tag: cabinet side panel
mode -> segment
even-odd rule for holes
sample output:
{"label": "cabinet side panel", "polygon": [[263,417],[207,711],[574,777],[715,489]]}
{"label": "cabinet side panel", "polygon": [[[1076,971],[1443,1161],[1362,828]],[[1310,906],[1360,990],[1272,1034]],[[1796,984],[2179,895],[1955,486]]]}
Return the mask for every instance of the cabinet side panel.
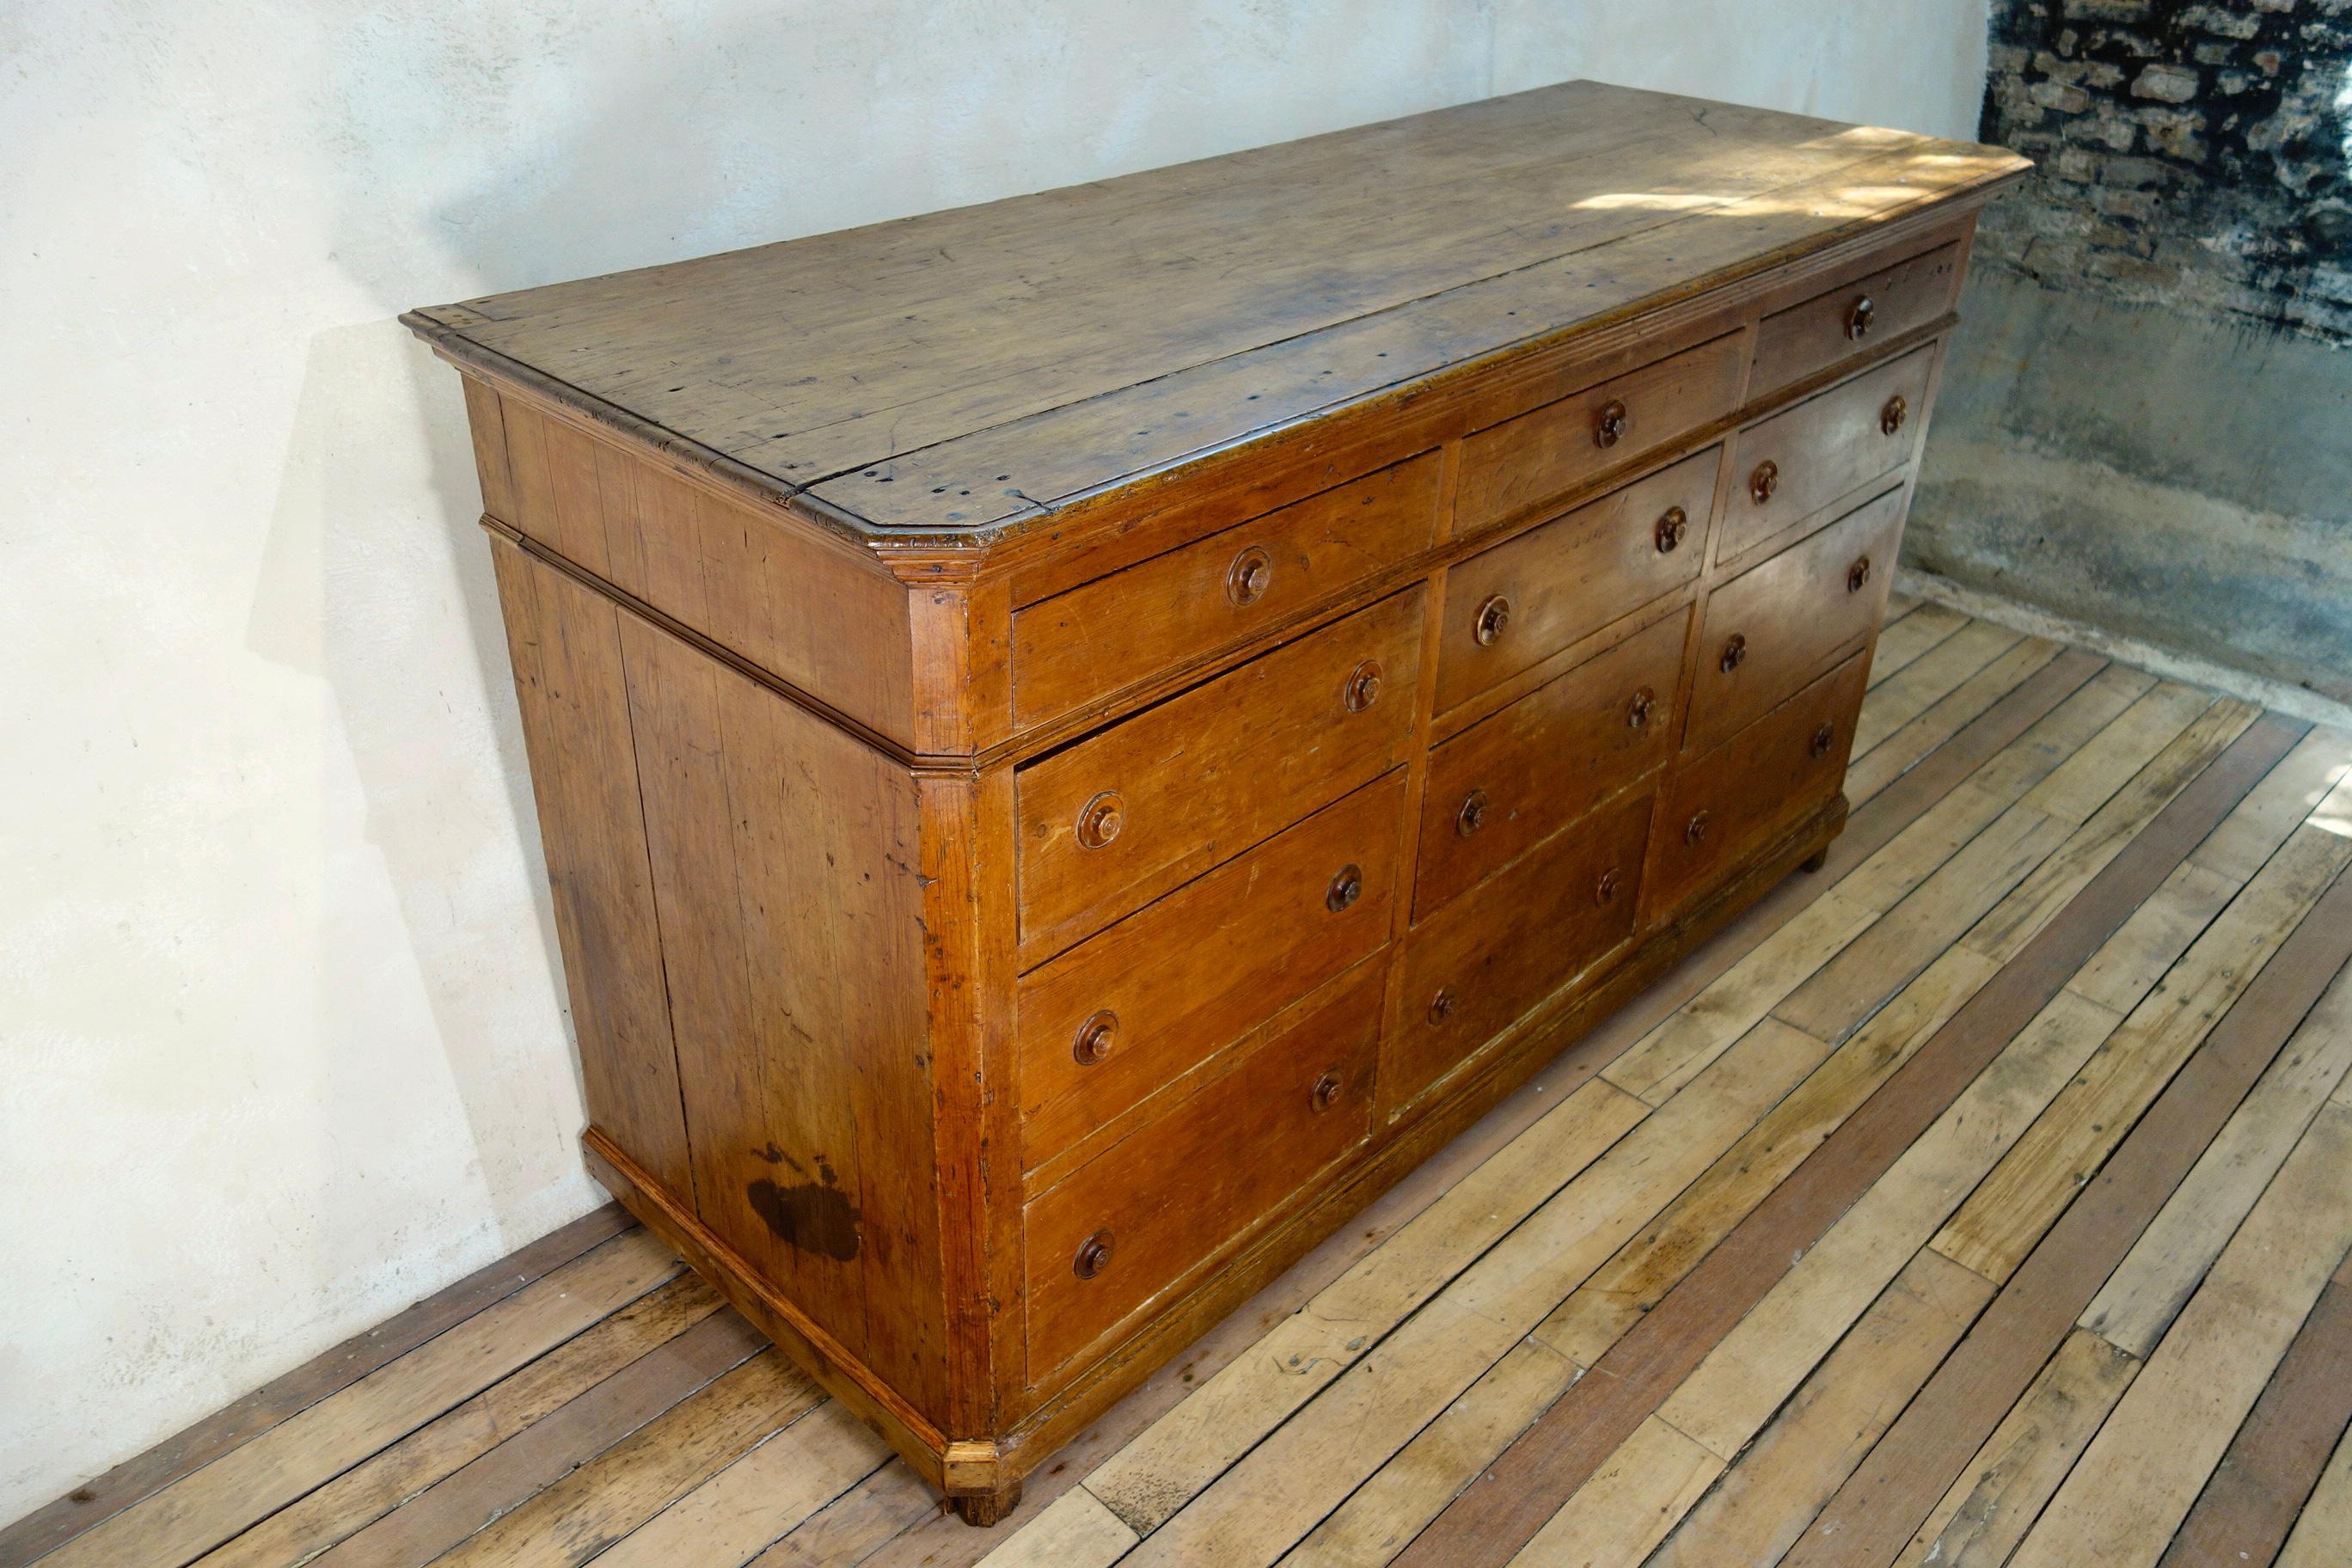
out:
{"label": "cabinet side panel", "polygon": [[698,1215],[813,1320],[929,1418],[940,1419],[948,1376],[928,1043],[919,801],[913,775],[883,754],[645,621],[624,616],[622,635],[694,1175]]}
{"label": "cabinet side panel", "polygon": [[497,517],[509,517],[514,508],[502,410],[497,391],[469,374],[463,378],[464,399],[485,511]]}
{"label": "cabinet side panel", "polygon": [[681,1192],[690,1192],[687,1140],[631,730],[617,612],[611,604],[495,535],[492,547],[590,1118],[642,1165]]}
{"label": "cabinet side panel", "polygon": [[554,416],[519,395],[503,391],[498,397],[512,515],[492,511],[523,533],[875,732],[913,748],[922,741],[914,715],[912,637],[908,595],[879,565],[782,518],[692,482],[647,457]]}

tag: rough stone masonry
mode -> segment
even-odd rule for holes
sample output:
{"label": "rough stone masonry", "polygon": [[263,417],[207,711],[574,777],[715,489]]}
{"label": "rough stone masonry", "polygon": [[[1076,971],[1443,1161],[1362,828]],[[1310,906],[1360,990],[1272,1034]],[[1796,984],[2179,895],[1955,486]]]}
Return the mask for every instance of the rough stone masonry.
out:
{"label": "rough stone masonry", "polygon": [[1995,0],[1981,135],[2032,155],[2041,164],[2029,184],[1988,215],[1981,257],[2060,288],[2079,282],[2126,300],[2204,308],[2334,342],[2352,342],[2352,0],[2238,0],[2225,4],[2160,0]]}
{"label": "rough stone masonry", "polygon": [[2338,722],[2352,697],[2352,0],[1993,0],[1982,135],[2034,156],[2038,170],[1987,212],[1904,550],[1911,565],[2140,646],[2138,657],[2185,656],[2202,679],[2235,670],[2265,681],[2261,697]]}

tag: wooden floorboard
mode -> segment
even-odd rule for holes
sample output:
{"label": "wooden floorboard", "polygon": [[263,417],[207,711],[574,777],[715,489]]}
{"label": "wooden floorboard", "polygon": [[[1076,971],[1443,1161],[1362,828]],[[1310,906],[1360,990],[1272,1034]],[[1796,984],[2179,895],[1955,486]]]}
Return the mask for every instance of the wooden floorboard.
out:
{"label": "wooden floorboard", "polygon": [[618,1204],[609,1204],[428,1297],[390,1320],[332,1349],[0,1531],[0,1568],[19,1568],[253,1437],[385,1365],[447,1329],[625,1230],[634,1223]]}
{"label": "wooden floorboard", "polygon": [[1434,1565],[1507,1561],[1631,1431],[1668,1396],[1822,1232],[1837,1220],[2060,991],[2067,980],[2260,776],[2290,735],[2248,741],[2235,766],[2214,769],[2176,800],[2009,964],[1993,976],[1921,1049],[1622,1340],[1410,1548],[1402,1560]]}
{"label": "wooden floorboard", "polygon": [[1946,1363],[1822,1515],[1789,1562],[1815,1568],[1889,1563],[2021,1397],[2106,1279],[2346,959],[2352,934],[2352,882],[2340,881],[2259,977],[2191,1062],[2034,1251],[1954,1356]]}
{"label": "wooden floorboard", "polygon": [[349,1534],[317,1561],[332,1568],[413,1568],[436,1558],[760,1352],[764,1341],[730,1309],[714,1314],[597,1384],[455,1472],[422,1489],[364,1528]]}
{"label": "wooden floorboard", "polygon": [[2268,1562],[2283,1545],[2336,1443],[2352,1422],[2352,1262],[2347,1262],[2326,1289],[2161,1561],[2168,1568],[2190,1568],[2193,1564]]}
{"label": "wooden floorboard", "polygon": [[2352,1563],[2352,740],[1923,603],[1896,600],[1880,644],[1849,784],[1854,812],[1821,873],[1790,878],[1069,1444],[997,1530],[965,1528],[883,1447],[615,1210],[600,1211],[327,1354],[0,1532],[0,1565],[414,1568],[431,1563],[570,1568],[1202,1564],[1968,1565]]}

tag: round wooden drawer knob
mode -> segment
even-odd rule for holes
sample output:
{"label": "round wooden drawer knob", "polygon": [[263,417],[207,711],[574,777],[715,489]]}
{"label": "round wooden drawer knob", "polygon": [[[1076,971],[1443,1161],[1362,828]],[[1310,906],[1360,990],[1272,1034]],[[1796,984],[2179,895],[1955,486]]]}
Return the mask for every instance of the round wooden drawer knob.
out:
{"label": "round wooden drawer knob", "polygon": [[1601,871],[1597,879],[1594,892],[1596,905],[1606,906],[1612,903],[1619,890],[1620,879],[1616,869],[1612,868]]}
{"label": "round wooden drawer knob", "polygon": [[1099,1010],[1090,1016],[1082,1025],[1074,1041],[1073,1057],[1079,1065],[1090,1067],[1100,1064],[1111,1053],[1118,1034],[1118,1021],[1115,1013],[1108,1010]]}
{"label": "round wooden drawer knob", "polygon": [[1487,819],[1489,798],[1483,790],[1474,789],[1465,795],[1457,811],[1455,821],[1457,834],[1465,838],[1474,835],[1484,826]]}
{"label": "round wooden drawer knob", "polygon": [[1318,1078],[1310,1091],[1311,1110],[1319,1114],[1328,1111],[1339,1100],[1344,1086],[1340,1075],[1335,1071],[1327,1071]]}
{"label": "round wooden drawer knob", "polygon": [[1654,715],[1656,701],[1654,689],[1645,686],[1638,689],[1628,701],[1626,718],[1629,727],[1635,730],[1645,729]]}
{"label": "round wooden drawer knob", "polygon": [[1433,997],[1427,1010],[1427,1022],[1433,1026],[1442,1026],[1449,1020],[1454,1011],[1455,1004],[1453,994],[1450,991],[1442,989]]}
{"label": "round wooden drawer knob", "polygon": [[1759,464],[1753,471],[1748,485],[1748,491],[1754,503],[1761,506],[1770,500],[1779,488],[1780,475],[1776,461],[1768,459]]}
{"label": "round wooden drawer knob", "polygon": [[1872,566],[1870,557],[1864,555],[1859,557],[1852,563],[1847,574],[1846,584],[1849,593],[1859,593],[1870,580]]}
{"label": "round wooden drawer knob", "polygon": [[1834,742],[1835,734],[1834,724],[1824,721],[1812,735],[1811,742],[1811,752],[1813,757],[1820,758],[1828,754]]}
{"label": "round wooden drawer knob", "polygon": [[1845,335],[1851,340],[1859,341],[1865,337],[1871,328],[1874,313],[1874,302],[1871,297],[1865,294],[1855,300],[1847,310],[1844,323]]}
{"label": "round wooden drawer knob", "polygon": [[1382,681],[1382,668],[1377,660],[1366,659],[1355,667],[1344,689],[1343,699],[1347,710],[1351,713],[1361,713],[1375,704],[1381,693]]}
{"label": "round wooden drawer knob", "polygon": [[1710,818],[1707,811],[1702,810],[1695,814],[1689,820],[1683,834],[1686,844],[1695,847],[1700,844],[1706,837]]}
{"label": "round wooden drawer knob", "polygon": [[1250,546],[1237,555],[1229,569],[1226,580],[1226,590],[1229,600],[1237,606],[1248,606],[1262,598],[1271,583],[1272,563],[1267,552],[1261,547]]}
{"label": "round wooden drawer knob", "polygon": [[1881,410],[1880,427],[1885,435],[1891,437],[1898,433],[1907,419],[1907,401],[1902,394],[1891,395]]}
{"label": "round wooden drawer knob", "polygon": [[1326,900],[1327,909],[1335,913],[1344,911],[1358,901],[1363,889],[1360,866],[1351,863],[1344,867],[1335,875],[1328,888]]}
{"label": "round wooden drawer knob", "polygon": [[1596,413],[1594,424],[1594,437],[1597,446],[1604,448],[1615,446],[1630,429],[1630,412],[1623,401],[1612,399]]}
{"label": "round wooden drawer knob", "polygon": [[1081,847],[1094,849],[1105,847],[1118,837],[1124,826],[1122,797],[1115,791],[1103,791],[1089,799],[1080,812],[1076,829],[1076,839]]}
{"label": "round wooden drawer knob", "polygon": [[1718,660],[1720,669],[1727,674],[1738,668],[1745,661],[1748,656],[1748,646],[1744,634],[1733,634],[1725,644]]}
{"label": "round wooden drawer knob", "polygon": [[1074,1258],[1073,1271],[1079,1279],[1092,1279],[1104,1272],[1111,1259],[1114,1247],[1114,1237],[1108,1230],[1101,1230],[1093,1234],[1081,1244]]}
{"label": "round wooden drawer knob", "polygon": [[1510,619],[1512,606],[1507,596],[1496,595],[1489,597],[1480,605],[1474,622],[1473,636],[1480,647],[1492,647],[1502,637]]}
{"label": "round wooden drawer knob", "polygon": [[1660,517],[1654,529],[1654,542],[1659,553],[1671,553],[1685,541],[1688,527],[1688,517],[1685,509],[1675,505]]}

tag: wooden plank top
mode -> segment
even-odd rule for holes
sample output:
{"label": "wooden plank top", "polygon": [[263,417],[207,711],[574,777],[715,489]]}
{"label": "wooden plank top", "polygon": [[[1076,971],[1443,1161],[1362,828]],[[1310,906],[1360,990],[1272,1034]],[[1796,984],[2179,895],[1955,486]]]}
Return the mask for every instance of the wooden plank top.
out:
{"label": "wooden plank top", "polygon": [[526,386],[833,525],[869,537],[984,544],[1141,476],[1163,474],[1343,405],[1402,391],[1492,357],[1555,343],[1654,305],[1735,281],[1901,216],[1984,197],[2028,166],[2005,151],[1581,80],[1097,183],[409,313],[401,319],[458,363]]}

